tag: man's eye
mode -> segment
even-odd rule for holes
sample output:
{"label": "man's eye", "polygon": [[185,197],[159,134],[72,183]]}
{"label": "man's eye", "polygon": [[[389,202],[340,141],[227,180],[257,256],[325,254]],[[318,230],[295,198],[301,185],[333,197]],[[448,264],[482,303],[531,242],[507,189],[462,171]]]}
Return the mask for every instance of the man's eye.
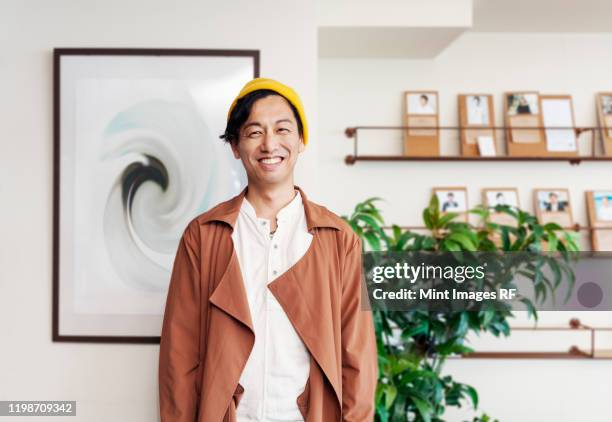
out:
{"label": "man's eye", "polygon": [[261,134],[261,131],[252,131],[254,132],[250,132],[247,136],[251,137]]}
{"label": "man's eye", "polygon": [[287,128],[280,128],[279,131],[285,131],[285,133],[287,133],[291,131]]}

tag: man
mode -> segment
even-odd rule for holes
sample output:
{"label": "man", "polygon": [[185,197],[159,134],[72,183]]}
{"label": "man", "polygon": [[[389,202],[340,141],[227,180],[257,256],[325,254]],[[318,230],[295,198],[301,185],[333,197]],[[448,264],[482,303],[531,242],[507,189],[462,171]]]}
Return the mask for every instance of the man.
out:
{"label": "man", "polygon": [[524,95],[520,95],[519,98],[519,102],[517,108],[517,114],[532,114],[532,111],[529,103],[527,99]]}
{"label": "man", "polygon": [[548,197],[548,202],[545,202],[545,211],[552,212],[561,212],[565,211],[566,207],[567,207],[568,203],[567,201],[559,201],[557,192],[549,192]]}
{"label": "man", "polygon": [[428,95],[423,94],[421,95],[420,95],[418,104],[417,109],[414,114],[435,114],[435,110],[431,103],[430,104]]}
{"label": "man", "polygon": [[224,138],[247,172],[248,184],[241,193],[198,216],[188,224],[179,243],[169,287],[161,336],[159,366],[160,413],[162,422],[237,422],[256,421],[357,422],[372,421],[374,416],[374,396],[378,375],[376,342],[371,312],[362,310],[361,281],[361,240],[343,220],[326,208],[307,199],[302,189],[294,184],[293,173],[298,156],[308,143],[308,129],[301,101],[293,89],[271,79],[257,78],[246,84],[230,107]]}
{"label": "man", "polygon": [[457,210],[459,206],[457,202],[455,201],[453,192],[449,192],[448,191],[446,200],[443,202],[442,207],[442,212],[445,212],[453,210]]}
{"label": "man", "polygon": [[505,196],[503,192],[498,192],[495,197],[495,206],[505,206],[507,205]]}
{"label": "man", "polygon": [[612,205],[609,199],[609,193],[604,193],[601,197],[601,201],[596,208],[597,213],[597,220],[604,221],[612,221]]}
{"label": "man", "polygon": [[473,96],[472,104],[468,106],[468,123],[475,125],[488,125],[488,103],[482,104],[481,96]]}

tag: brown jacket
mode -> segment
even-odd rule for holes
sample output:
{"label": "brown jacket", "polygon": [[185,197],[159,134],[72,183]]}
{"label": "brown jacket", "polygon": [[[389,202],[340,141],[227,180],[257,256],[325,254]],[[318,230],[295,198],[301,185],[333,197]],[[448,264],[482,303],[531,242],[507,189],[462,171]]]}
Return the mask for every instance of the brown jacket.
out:
{"label": "brown jacket", "polygon": [[[172,272],[166,303],[161,337],[159,363],[159,393],[161,422],[235,422],[236,408],[244,391],[238,380],[254,345],[254,332],[240,268],[231,235],[247,186],[241,193],[194,218],[185,229],[179,244]],[[314,236],[309,249],[297,263],[267,286],[280,303],[311,355],[310,374],[303,393],[296,400],[306,422],[368,422],[374,419],[374,397],[378,373],[376,343],[371,311],[361,310],[362,268],[361,240],[344,221],[326,208],[308,200],[300,187],[294,186],[302,194],[308,230]]]}

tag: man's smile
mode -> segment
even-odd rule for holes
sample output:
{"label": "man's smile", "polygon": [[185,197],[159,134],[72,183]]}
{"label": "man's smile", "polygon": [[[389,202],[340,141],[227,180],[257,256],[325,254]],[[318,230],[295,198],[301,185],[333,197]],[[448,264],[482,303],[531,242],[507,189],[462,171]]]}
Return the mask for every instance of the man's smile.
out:
{"label": "man's smile", "polygon": [[279,156],[272,156],[268,157],[263,157],[259,159],[258,160],[262,168],[263,167],[265,171],[266,170],[273,170],[275,169],[284,161],[285,157]]}

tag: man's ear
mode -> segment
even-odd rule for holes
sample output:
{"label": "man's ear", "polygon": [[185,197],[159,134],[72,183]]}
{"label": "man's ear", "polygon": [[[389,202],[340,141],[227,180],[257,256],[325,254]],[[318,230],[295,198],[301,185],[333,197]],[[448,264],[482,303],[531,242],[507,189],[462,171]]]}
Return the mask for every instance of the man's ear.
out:
{"label": "man's ear", "polygon": [[236,159],[240,159],[240,156],[238,148],[238,140],[233,140],[235,141],[231,141],[230,144],[232,151],[233,154]]}
{"label": "man's ear", "polygon": [[303,138],[304,137],[300,137],[299,150],[298,148],[299,153],[303,152],[305,150],[305,146]]}

